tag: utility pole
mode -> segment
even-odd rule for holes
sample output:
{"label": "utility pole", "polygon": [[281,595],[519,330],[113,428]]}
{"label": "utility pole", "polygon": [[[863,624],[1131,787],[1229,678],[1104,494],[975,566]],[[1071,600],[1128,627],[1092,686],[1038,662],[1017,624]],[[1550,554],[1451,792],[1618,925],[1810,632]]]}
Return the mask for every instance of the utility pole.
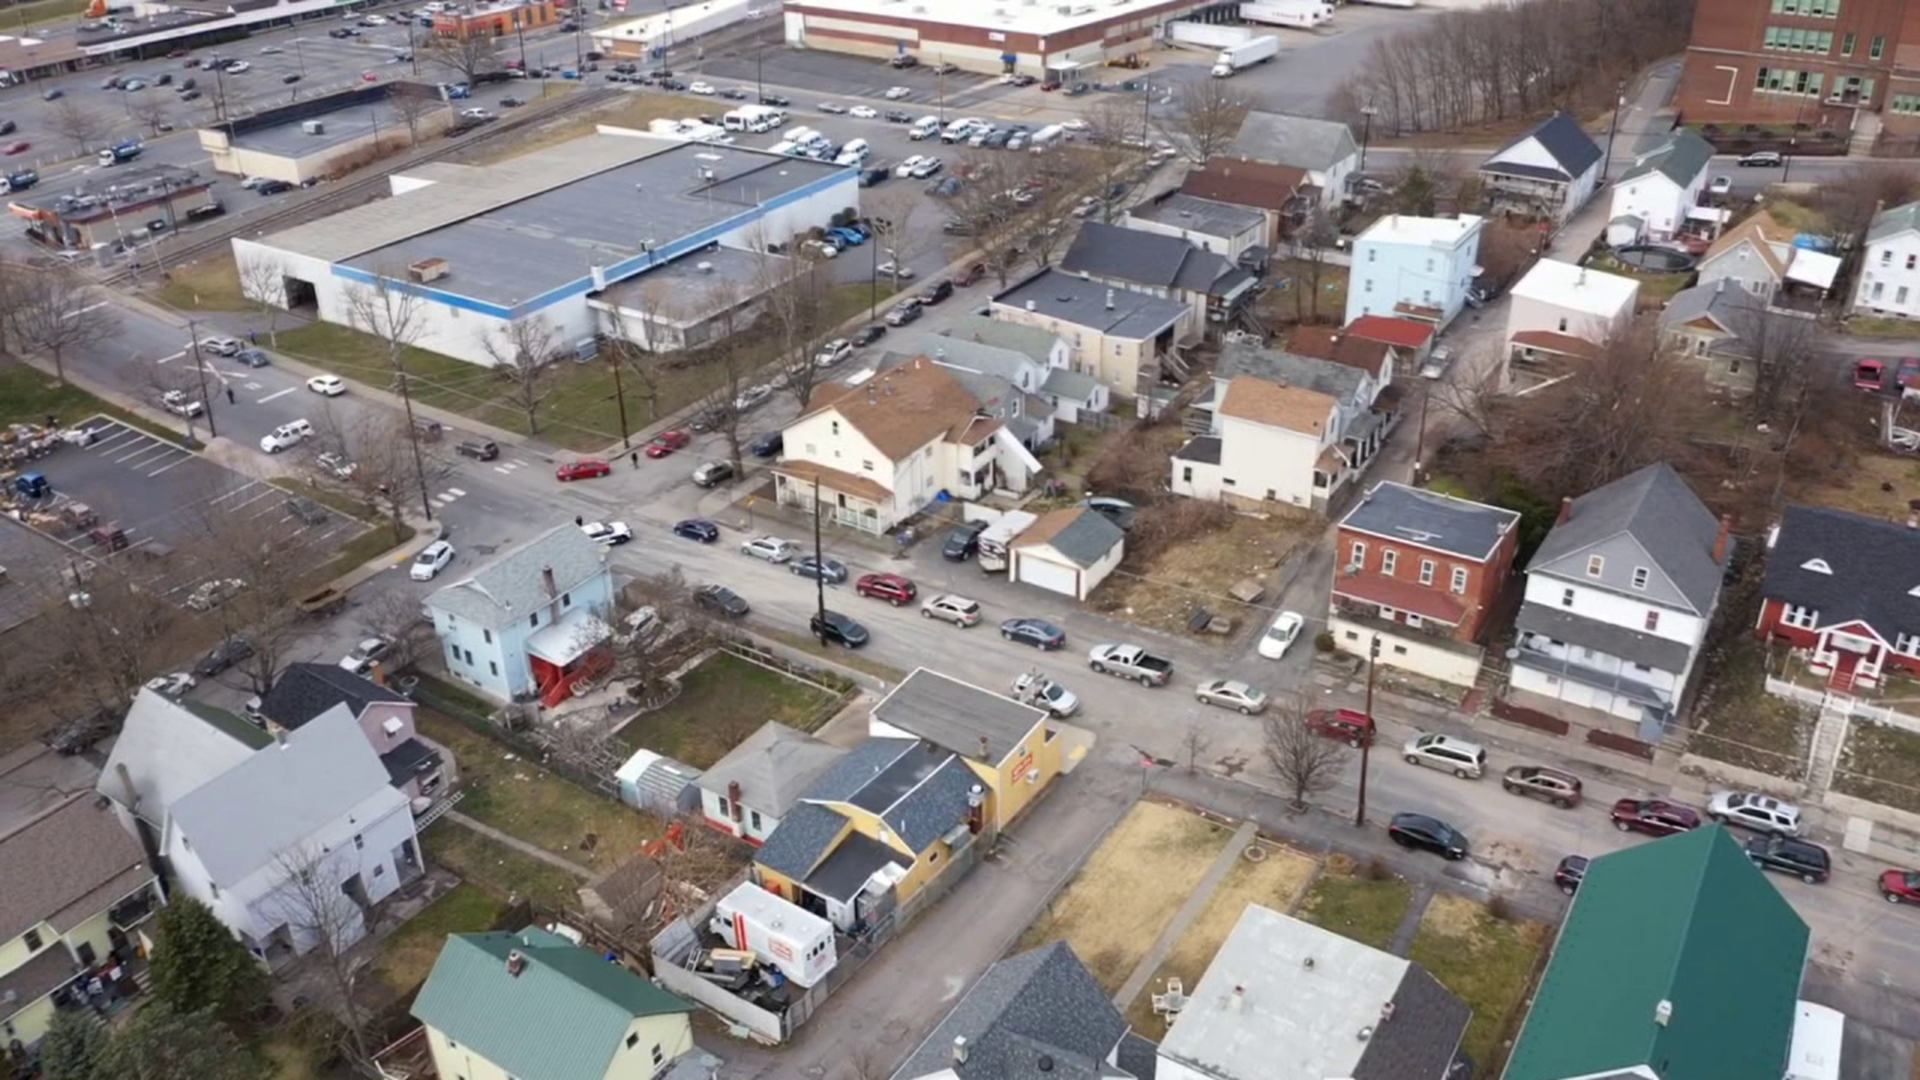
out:
{"label": "utility pole", "polygon": [[1358,169],[1359,174],[1365,175],[1366,165],[1366,160],[1370,138],[1370,130],[1373,117],[1378,114],[1379,110],[1376,106],[1369,104],[1360,109],[1363,119],[1363,134],[1361,142]]}
{"label": "utility pole", "polygon": [[198,374],[201,394],[201,400],[206,412],[210,438],[218,437],[214,416],[213,404],[210,398],[197,330],[193,320],[188,320],[187,326],[190,334],[190,348],[193,358],[195,370]]}
{"label": "utility pole", "polygon": [[813,528],[817,613],[817,621],[820,627],[819,637],[823,646],[826,642],[826,610],[824,594],[824,576],[821,571],[824,563],[822,547],[820,488],[819,480],[817,476],[813,482]]}
{"label": "utility pole", "polygon": [[756,101],[763,103],[765,98],[763,72],[764,42],[757,44],[756,53]]}
{"label": "utility pole", "polygon": [[619,354],[618,349],[609,349],[608,355],[614,382],[614,394],[617,404],[623,447],[631,449],[630,433],[625,405],[620,369]]}
{"label": "utility pole", "polygon": [[1374,688],[1375,666],[1380,647],[1379,637],[1376,633],[1372,636],[1369,651],[1366,691],[1365,712],[1368,719],[1368,730],[1361,744],[1361,764],[1358,788],[1358,801],[1355,819],[1355,827],[1363,827],[1365,823],[1367,788],[1370,760],[1370,749],[1378,730],[1372,712]]}
{"label": "utility pole", "polygon": [[1416,486],[1418,485],[1422,467],[1424,448],[1424,440],[1430,394],[1431,380],[1422,380],[1422,400],[1415,456],[1413,461],[1409,483]]}
{"label": "utility pole", "polygon": [[1616,103],[1610,122],[1606,153],[1602,161],[1602,169],[1599,179],[1603,184],[1608,177],[1620,115],[1626,106],[1626,83],[1623,79],[1619,86]]}
{"label": "utility pole", "polygon": [[415,421],[408,377],[401,362],[396,357],[395,366],[398,384],[408,425],[408,435],[414,459],[424,514],[429,523],[433,520],[432,506],[424,469],[424,458],[419,445],[419,431]]}

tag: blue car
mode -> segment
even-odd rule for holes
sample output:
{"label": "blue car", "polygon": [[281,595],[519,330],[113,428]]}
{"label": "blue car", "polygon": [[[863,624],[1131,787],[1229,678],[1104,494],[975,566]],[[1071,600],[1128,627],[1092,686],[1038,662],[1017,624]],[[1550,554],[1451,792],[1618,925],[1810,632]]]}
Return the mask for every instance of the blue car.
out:
{"label": "blue car", "polygon": [[843,247],[850,247],[859,246],[865,243],[867,239],[866,233],[848,228],[835,228],[827,231],[826,236],[835,243]]}
{"label": "blue car", "polygon": [[1000,629],[1003,638],[1033,646],[1042,650],[1052,650],[1062,648],[1066,642],[1066,634],[1061,628],[1044,620],[1029,618],[1015,618],[1003,622]]}
{"label": "blue car", "polygon": [[704,519],[686,519],[673,525],[673,535],[703,543],[715,543],[720,535],[718,527],[712,522]]}

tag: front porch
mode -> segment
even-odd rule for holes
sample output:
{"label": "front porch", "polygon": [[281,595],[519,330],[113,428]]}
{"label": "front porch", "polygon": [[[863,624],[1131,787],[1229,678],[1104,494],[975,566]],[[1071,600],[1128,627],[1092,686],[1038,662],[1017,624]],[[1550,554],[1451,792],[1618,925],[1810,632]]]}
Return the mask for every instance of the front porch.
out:
{"label": "front porch", "polygon": [[1489,213],[1559,221],[1568,216],[1574,208],[1569,206],[1569,184],[1563,180],[1553,180],[1501,171],[1496,167],[1482,167],[1479,172]]}
{"label": "front porch", "polygon": [[816,496],[823,507],[823,520],[871,536],[880,536],[898,524],[896,504],[891,492],[874,480],[809,462],[788,460],[773,469],[776,505],[798,511],[811,518],[815,513]]}

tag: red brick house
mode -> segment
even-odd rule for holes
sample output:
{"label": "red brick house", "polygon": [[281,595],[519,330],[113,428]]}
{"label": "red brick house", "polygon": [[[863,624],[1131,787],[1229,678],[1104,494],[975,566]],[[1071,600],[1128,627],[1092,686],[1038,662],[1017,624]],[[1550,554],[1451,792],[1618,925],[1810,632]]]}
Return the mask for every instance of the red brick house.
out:
{"label": "red brick house", "polygon": [[1756,630],[1763,637],[1784,640],[1807,651],[1810,669],[1827,676],[1829,689],[1842,693],[1880,685],[1890,668],[1920,676],[1920,518],[1897,523],[1827,508],[1791,506],[1769,538],[1768,565],[1762,588],[1764,602]]}
{"label": "red brick house", "polygon": [[1513,578],[1519,513],[1392,482],[1379,482],[1339,522],[1329,626],[1338,647],[1364,656],[1376,636],[1380,641],[1379,662],[1444,681],[1470,686],[1478,674],[1485,631]]}

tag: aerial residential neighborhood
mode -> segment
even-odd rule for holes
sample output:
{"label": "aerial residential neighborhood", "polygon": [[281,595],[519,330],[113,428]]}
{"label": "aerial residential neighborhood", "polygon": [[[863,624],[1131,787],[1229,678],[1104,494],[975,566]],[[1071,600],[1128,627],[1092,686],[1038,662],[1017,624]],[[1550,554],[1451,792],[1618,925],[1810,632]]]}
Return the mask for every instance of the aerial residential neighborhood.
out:
{"label": "aerial residential neighborhood", "polygon": [[1920,675],[1920,94],[1905,81],[1920,32],[1902,4],[1729,0],[1116,0],[1102,5],[902,5],[893,0],[558,1],[25,3],[0,40],[0,152],[14,231],[0,238],[0,1026],[12,1080],[1883,1080],[1920,1075]]}

